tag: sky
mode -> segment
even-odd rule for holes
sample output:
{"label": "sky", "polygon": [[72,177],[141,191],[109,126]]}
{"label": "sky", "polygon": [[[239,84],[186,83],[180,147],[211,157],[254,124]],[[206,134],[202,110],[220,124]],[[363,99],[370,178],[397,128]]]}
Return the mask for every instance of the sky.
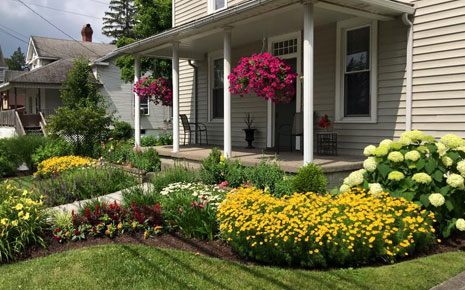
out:
{"label": "sky", "polygon": [[[81,40],[81,36],[80,32],[83,25],[89,23],[93,29],[93,42],[102,42],[109,43],[111,39],[101,34],[102,20],[105,10],[108,10],[108,4],[111,0],[21,0],[26,4],[55,25],[77,40]],[[27,43],[30,35],[69,39],[70,38],[52,26],[28,9],[22,4],[16,0],[0,0],[0,43],[4,56],[9,57],[19,46],[25,54],[27,50]],[[55,9],[68,11],[79,14],[88,15],[83,16],[50,9],[40,6],[46,6]],[[6,31],[25,41],[25,43],[3,32]]]}

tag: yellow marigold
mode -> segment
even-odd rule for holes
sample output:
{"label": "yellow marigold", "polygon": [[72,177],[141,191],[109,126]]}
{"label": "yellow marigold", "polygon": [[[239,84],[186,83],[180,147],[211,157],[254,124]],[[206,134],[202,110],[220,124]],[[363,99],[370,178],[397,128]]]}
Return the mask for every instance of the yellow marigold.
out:
{"label": "yellow marigold", "polygon": [[41,177],[47,177],[56,175],[66,170],[73,168],[85,166],[91,166],[97,164],[97,161],[90,158],[71,155],[70,156],[54,157],[50,158],[39,163],[37,172],[33,175]]}

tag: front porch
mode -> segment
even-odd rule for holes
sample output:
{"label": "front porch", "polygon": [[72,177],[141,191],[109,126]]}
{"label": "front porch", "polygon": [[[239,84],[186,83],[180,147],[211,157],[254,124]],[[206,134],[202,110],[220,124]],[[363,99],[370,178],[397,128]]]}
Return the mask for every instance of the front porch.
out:
{"label": "front porch", "polygon": [[[274,152],[260,149],[246,149],[233,147],[231,160],[239,160],[244,166],[254,166],[263,161],[272,160],[277,160],[282,170],[291,173],[296,173],[298,169],[302,166],[303,155],[299,151],[289,152],[281,152],[279,155]],[[328,180],[328,188],[331,189],[342,184],[342,180],[351,172],[361,168],[363,162],[361,158],[352,156],[323,156],[315,155],[313,163],[317,165],[321,166]],[[187,146],[181,146],[178,152],[173,152],[171,145],[159,146],[154,147],[160,155],[165,166],[173,166],[175,162],[187,163],[189,167],[200,168],[200,162],[209,155],[213,146],[201,146],[197,145]]]}

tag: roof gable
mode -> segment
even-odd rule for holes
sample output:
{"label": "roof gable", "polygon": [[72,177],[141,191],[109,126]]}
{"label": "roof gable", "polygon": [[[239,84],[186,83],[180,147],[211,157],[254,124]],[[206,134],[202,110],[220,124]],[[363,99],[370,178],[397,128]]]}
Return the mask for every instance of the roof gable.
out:
{"label": "roof gable", "polygon": [[7,65],[5,61],[1,46],[0,47],[0,67],[7,67]]}

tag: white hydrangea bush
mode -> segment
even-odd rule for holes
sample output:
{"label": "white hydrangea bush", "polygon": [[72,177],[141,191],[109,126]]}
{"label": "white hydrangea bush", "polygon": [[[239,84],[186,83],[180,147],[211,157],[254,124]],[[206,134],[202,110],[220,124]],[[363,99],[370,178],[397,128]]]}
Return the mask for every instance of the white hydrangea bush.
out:
{"label": "white hydrangea bush", "polygon": [[437,140],[432,136],[428,136],[418,130],[403,133],[397,141],[389,140],[383,140],[378,146],[370,145],[364,149],[364,154],[367,158],[363,163],[363,169],[352,172],[344,181],[339,191],[343,193],[353,187],[361,187],[371,191],[375,195],[384,192],[389,192],[391,196],[404,198],[422,205],[425,208],[435,213],[438,223],[438,227],[443,236],[448,237],[455,230],[465,230],[465,140],[455,135],[448,134]]}

